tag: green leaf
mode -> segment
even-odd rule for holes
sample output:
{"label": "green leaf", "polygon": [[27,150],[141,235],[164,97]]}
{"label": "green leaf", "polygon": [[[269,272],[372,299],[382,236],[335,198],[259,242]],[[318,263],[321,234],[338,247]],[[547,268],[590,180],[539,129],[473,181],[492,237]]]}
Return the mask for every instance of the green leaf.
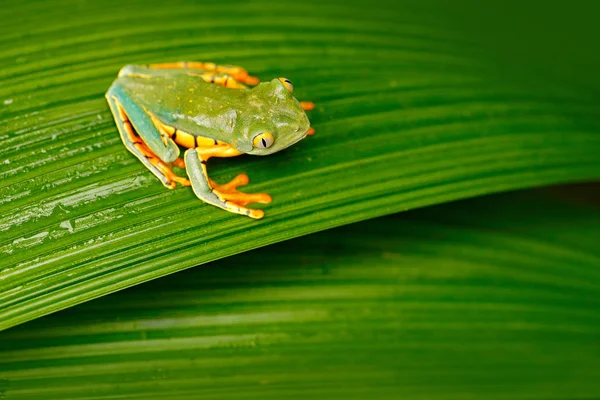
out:
{"label": "green leaf", "polygon": [[[530,85],[518,86],[501,78],[493,58],[482,55],[486,45],[463,35],[458,27],[437,25],[429,9],[391,1],[375,6],[369,2],[280,1],[273,4],[265,0],[202,5],[175,0],[167,7],[159,0],[88,2],[24,2],[12,0],[4,7],[0,33],[0,256],[0,330],[8,327],[155,278],[216,259],[324,229],[400,211],[505,190],[600,177],[598,105],[583,101],[572,88],[545,84],[537,75]],[[209,164],[210,175],[220,183],[244,171],[251,177],[250,192],[265,191],[274,197],[264,220],[252,221],[205,205],[187,188],[168,191],[122,146],[103,95],[121,66],[126,64],[170,61],[197,60],[243,65],[264,80],[284,75],[294,82],[299,99],[316,101],[317,109],[309,115],[317,134],[281,153],[262,158],[248,156]]]}
{"label": "green leaf", "polygon": [[495,196],[419,210],[327,231],[228,258],[115,294],[0,333],[0,373],[7,399],[167,398],[254,399],[547,399],[598,398],[600,394],[600,356],[598,352],[600,292],[600,212],[529,193]]}

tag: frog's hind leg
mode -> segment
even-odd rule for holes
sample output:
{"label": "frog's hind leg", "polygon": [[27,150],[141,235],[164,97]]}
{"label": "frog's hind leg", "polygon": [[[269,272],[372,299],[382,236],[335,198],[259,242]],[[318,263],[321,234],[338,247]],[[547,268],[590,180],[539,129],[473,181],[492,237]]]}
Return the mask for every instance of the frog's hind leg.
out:
{"label": "frog's hind leg", "polygon": [[157,69],[186,69],[206,71],[219,74],[219,73],[228,75],[236,81],[249,85],[255,85],[260,82],[258,78],[250,75],[248,73],[244,68],[237,66],[230,66],[232,65],[224,66],[209,62],[198,62],[194,61],[186,62],[182,61],[180,62],[153,64],[146,65],[148,68]]}
{"label": "frog's hind leg", "polygon": [[[208,83],[212,83],[230,88],[248,88],[233,76],[225,72],[207,71],[203,71],[195,69],[190,69],[183,72],[188,75],[200,78]],[[184,70],[178,63],[171,63],[169,64],[152,64],[148,66],[127,65],[120,70],[118,76],[131,76],[141,78],[150,78],[160,69],[177,69]],[[252,77],[250,84],[254,84],[258,82],[252,81],[253,77]],[[247,79],[241,79],[246,83]]]}
{"label": "frog's hind leg", "polygon": [[229,88],[245,88],[248,87],[240,83],[228,74],[222,73],[209,72],[205,72],[201,75],[197,74],[192,75],[202,78],[205,82],[223,86]]}
{"label": "frog's hind leg", "polygon": [[236,187],[248,184],[248,177],[244,174],[239,175],[230,182],[223,185],[218,185],[208,177],[206,163],[209,158],[214,156],[221,157],[229,157],[236,156],[241,153],[229,145],[221,145],[217,146],[204,148],[193,148],[186,151],[184,156],[186,169],[192,185],[193,190],[197,197],[205,202],[216,206],[233,213],[245,215],[258,220],[264,216],[264,212],[261,210],[244,207],[251,203],[268,203],[272,200],[269,195],[264,193],[252,194],[243,193],[238,191]]}
{"label": "frog's hind leg", "polygon": [[[163,158],[158,156],[147,144],[143,137],[137,135],[127,110],[123,106],[119,98],[118,92],[111,89],[106,96],[109,105],[117,125],[122,140],[128,150],[133,154],[167,187],[171,189],[175,188],[177,182],[185,186],[191,186],[189,180],[178,176],[173,172],[169,163],[165,162]],[[163,152],[163,157],[173,158],[173,152],[170,153]],[[175,164],[178,165],[178,160],[179,148],[175,146],[178,150],[175,154]],[[138,123],[143,127],[147,128],[146,124]]]}

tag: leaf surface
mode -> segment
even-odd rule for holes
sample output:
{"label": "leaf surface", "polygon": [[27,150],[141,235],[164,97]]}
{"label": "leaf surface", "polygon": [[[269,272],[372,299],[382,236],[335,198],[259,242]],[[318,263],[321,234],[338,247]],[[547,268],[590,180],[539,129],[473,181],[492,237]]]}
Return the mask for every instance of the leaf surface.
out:
{"label": "leaf surface", "polygon": [[495,196],[443,205],[359,223],[265,247],[131,288],[0,333],[0,385],[9,399],[169,398],[322,399],[551,399],[596,398],[600,395],[600,354],[598,350],[600,293],[600,212],[554,200],[548,196],[521,193]]}
{"label": "leaf surface", "polygon": [[[76,2],[63,0],[50,3],[7,1],[0,36],[0,330],[126,287],[207,262],[309,233],[378,216],[484,194],[562,182],[600,178],[598,106],[568,90],[536,85],[521,87],[502,81],[491,58],[476,55],[484,44],[462,38],[460,32],[428,21],[428,10],[400,2],[381,3],[379,7],[360,1],[346,3],[305,1],[207,3],[143,1]],[[264,80],[284,75],[294,82],[296,97],[317,103],[310,117],[317,134],[280,153],[267,157],[242,157],[209,163],[209,174],[221,183],[244,171],[250,176],[249,192],[268,192],[274,199],[262,221],[254,221],[202,204],[187,187],[168,191],[122,145],[103,95],[123,64],[197,60],[242,65]]]}

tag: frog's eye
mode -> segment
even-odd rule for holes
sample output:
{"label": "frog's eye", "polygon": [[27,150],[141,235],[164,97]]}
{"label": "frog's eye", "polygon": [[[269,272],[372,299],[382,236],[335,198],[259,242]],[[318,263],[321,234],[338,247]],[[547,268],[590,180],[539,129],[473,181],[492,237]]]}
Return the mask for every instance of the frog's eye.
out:
{"label": "frog's eye", "polygon": [[279,79],[285,87],[290,93],[293,93],[293,87],[292,83],[289,79],[285,78],[279,78]]}
{"label": "frog's eye", "polygon": [[267,132],[263,132],[255,136],[253,140],[253,144],[255,148],[266,148],[270,147],[273,143],[274,141],[274,137],[271,133]]}

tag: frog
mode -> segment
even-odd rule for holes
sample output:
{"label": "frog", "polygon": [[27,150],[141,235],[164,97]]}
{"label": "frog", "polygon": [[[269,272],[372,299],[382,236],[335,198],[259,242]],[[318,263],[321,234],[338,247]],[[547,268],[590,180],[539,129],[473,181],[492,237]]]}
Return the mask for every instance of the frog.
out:
{"label": "frog", "polygon": [[[314,102],[297,100],[293,94],[294,87],[289,79],[281,77],[262,82],[242,67],[233,65],[219,65],[211,62],[191,61],[180,61],[157,64],[125,65],[120,71],[105,96],[117,126],[122,141],[126,148],[170,190],[178,186],[190,186],[197,197],[204,202],[232,213],[260,220],[264,215],[264,210],[248,207],[253,203],[269,204],[273,199],[267,193],[247,193],[239,191],[238,187],[249,184],[249,177],[241,173],[228,183],[218,184],[208,176],[207,161],[214,157],[235,157],[243,154],[265,156],[281,151],[314,133],[306,112],[314,109]],[[173,170],[173,166],[185,169],[187,177],[178,176]]]}

